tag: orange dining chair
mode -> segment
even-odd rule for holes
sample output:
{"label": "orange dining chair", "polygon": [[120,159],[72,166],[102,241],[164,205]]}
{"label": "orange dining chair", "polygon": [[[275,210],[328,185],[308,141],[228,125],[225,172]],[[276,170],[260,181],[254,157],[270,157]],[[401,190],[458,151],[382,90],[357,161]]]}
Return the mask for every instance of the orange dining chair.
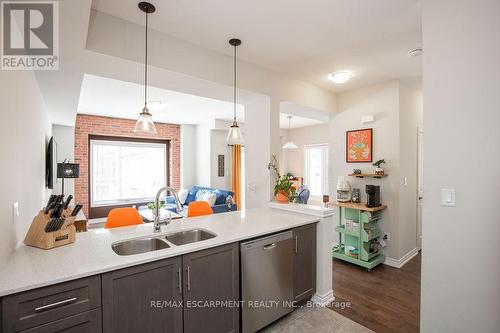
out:
{"label": "orange dining chair", "polygon": [[130,207],[126,207],[124,208],[116,208],[111,210],[108,215],[107,219],[105,223],[105,228],[113,228],[134,225],[142,224],[143,222],[141,217],[139,213],[136,208]]}
{"label": "orange dining chair", "polygon": [[212,209],[208,203],[209,202],[203,201],[193,201],[195,202],[190,202],[188,206],[188,217],[202,216],[205,215],[212,215],[213,213]]}

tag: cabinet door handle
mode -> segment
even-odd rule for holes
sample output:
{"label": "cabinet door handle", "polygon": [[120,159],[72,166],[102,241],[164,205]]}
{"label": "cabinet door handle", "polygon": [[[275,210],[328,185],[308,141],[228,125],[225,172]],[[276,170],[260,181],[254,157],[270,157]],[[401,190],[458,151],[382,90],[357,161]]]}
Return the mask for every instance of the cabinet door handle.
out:
{"label": "cabinet door handle", "polygon": [[190,273],[190,268],[188,265],[187,270],[187,289],[189,292],[191,288]]}
{"label": "cabinet door handle", "polygon": [[295,235],[295,252],[297,255],[298,251],[298,235]]}
{"label": "cabinet door handle", "polygon": [[177,271],[178,279],[178,289],[180,294],[182,294],[182,283],[181,268],[178,268],[178,273]]}
{"label": "cabinet door handle", "polygon": [[76,299],[78,298],[74,297],[72,298],[71,298],[57,302],[42,306],[35,308],[35,312],[41,312],[49,310],[55,308],[72,303],[78,300]]}

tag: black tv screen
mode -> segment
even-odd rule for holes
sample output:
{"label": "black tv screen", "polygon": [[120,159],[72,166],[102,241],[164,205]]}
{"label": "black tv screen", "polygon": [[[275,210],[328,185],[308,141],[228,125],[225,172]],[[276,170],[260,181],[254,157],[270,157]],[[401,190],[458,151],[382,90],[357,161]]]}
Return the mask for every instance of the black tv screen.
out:
{"label": "black tv screen", "polygon": [[54,188],[56,178],[57,162],[57,144],[52,136],[48,144],[46,152],[46,187],[50,189]]}

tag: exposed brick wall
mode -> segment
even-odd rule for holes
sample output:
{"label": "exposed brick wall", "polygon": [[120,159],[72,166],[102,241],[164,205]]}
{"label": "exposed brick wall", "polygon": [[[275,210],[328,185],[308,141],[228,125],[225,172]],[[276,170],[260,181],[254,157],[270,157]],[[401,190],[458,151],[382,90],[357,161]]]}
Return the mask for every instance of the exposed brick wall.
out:
{"label": "exposed brick wall", "polygon": [[89,203],[88,196],[89,177],[88,172],[88,158],[89,150],[88,139],[89,135],[104,135],[126,137],[132,137],[162,139],[166,139],[170,140],[170,185],[177,189],[180,187],[180,126],[171,124],[155,123],[157,135],[139,134],[134,133],[135,120],[78,114],[76,119],[75,130],[75,139],[74,154],[76,163],[80,163],[80,177],[75,180],[75,201],[83,205],[84,213],[88,216]]}

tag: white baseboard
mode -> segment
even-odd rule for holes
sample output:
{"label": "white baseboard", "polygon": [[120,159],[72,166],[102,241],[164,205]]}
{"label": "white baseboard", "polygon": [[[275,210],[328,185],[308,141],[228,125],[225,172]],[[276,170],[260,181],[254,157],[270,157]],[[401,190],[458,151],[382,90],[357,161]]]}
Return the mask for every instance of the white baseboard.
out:
{"label": "white baseboard", "polygon": [[312,296],[311,301],[315,304],[323,307],[327,306],[335,300],[334,293],[333,295],[333,290],[331,290],[323,295],[316,293]]}
{"label": "white baseboard", "polygon": [[397,259],[386,257],[384,263],[384,264],[392,267],[399,268],[403,267],[403,266],[418,254],[419,250],[418,248],[414,248],[402,257],[403,258]]}

